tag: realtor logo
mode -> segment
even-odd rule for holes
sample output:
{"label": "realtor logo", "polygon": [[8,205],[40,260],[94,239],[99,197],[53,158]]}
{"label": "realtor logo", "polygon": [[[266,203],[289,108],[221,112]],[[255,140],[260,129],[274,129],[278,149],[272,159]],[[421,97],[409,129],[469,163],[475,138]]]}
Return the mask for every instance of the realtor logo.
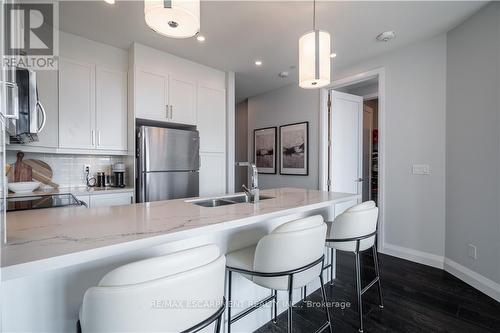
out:
{"label": "realtor logo", "polygon": [[22,2],[18,3],[4,3],[4,54],[3,65],[9,67],[17,66],[40,70],[43,69],[57,69],[58,37],[58,8],[57,3],[47,3],[39,2],[35,3]]}

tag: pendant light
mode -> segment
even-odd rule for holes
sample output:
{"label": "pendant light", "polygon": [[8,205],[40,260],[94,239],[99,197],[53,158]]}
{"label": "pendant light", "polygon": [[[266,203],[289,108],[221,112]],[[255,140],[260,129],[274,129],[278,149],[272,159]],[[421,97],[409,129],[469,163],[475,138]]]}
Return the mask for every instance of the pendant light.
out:
{"label": "pendant light", "polygon": [[313,0],[313,31],[304,34],[299,40],[299,86],[306,89],[320,88],[330,84],[330,33],[316,29],[315,4],[315,0]]}
{"label": "pendant light", "polygon": [[195,36],[200,30],[200,0],[145,0],[144,5],[144,10],[145,20],[148,26],[159,34],[169,37],[176,38],[187,38]]}

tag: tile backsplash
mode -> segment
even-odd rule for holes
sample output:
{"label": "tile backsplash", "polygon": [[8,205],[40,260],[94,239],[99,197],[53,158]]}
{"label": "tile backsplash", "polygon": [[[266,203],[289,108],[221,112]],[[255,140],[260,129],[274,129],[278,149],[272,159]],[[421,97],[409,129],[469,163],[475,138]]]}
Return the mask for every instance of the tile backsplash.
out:
{"label": "tile backsplash", "polygon": [[[53,181],[63,187],[69,187],[86,186],[86,180],[84,170],[84,165],[90,165],[90,173],[92,178],[97,171],[104,171],[107,175],[111,174],[111,169],[113,164],[119,162],[125,162],[126,168],[127,180],[130,180],[131,171],[133,167],[133,162],[130,157],[122,156],[89,155],[54,154],[44,153],[33,153],[25,152],[24,159],[37,159],[43,161],[49,165],[53,171]],[[6,162],[13,165],[16,161],[16,157],[17,151],[6,151]]]}

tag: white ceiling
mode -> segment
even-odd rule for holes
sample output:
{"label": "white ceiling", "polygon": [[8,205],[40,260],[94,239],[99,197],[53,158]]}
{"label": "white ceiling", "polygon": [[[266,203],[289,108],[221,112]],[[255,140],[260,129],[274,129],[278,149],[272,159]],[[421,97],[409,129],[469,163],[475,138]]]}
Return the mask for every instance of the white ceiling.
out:
{"label": "white ceiling", "polygon": [[[298,38],[312,28],[312,2],[292,1],[202,1],[201,14],[201,32],[208,39],[202,45],[193,38],[180,40],[163,37],[149,29],[143,20],[143,1],[118,1],[114,6],[101,1],[68,1],[61,3],[60,22],[61,30],[125,49],[134,41],[222,70],[236,72],[236,95],[239,100],[292,83],[297,81],[297,70],[289,67],[298,65]],[[334,59],[333,76],[336,68],[344,67],[449,30],[479,9],[485,2],[472,1],[402,2],[342,2],[325,1],[317,3],[317,27],[329,31],[333,37],[333,47],[338,56]],[[387,30],[396,30],[397,37],[389,43],[377,42],[375,38],[377,34]],[[290,71],[289,77],[283,80],[277,76],[280,71]],[[253,64],[256,58],[263,60],[263,65],[258,68]]]}

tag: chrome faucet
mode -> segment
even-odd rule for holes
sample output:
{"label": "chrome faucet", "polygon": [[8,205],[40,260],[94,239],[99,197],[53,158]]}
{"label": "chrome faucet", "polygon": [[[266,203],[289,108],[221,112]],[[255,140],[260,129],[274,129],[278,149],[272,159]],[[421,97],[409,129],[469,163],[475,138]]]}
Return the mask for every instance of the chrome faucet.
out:
{"label": "chrome faucet", "polygon": [[242,186],[242,187],[247,197],[249,202],[251,202],[255,203],[259,202],[259,198],[258,177],[258,171],[256,166],[254,163],[246,162],[236,162],[236,166],[241,166],[251,168],[252,173],[251,177],[251,181],[250,190],[247,186],[243,185]]}

